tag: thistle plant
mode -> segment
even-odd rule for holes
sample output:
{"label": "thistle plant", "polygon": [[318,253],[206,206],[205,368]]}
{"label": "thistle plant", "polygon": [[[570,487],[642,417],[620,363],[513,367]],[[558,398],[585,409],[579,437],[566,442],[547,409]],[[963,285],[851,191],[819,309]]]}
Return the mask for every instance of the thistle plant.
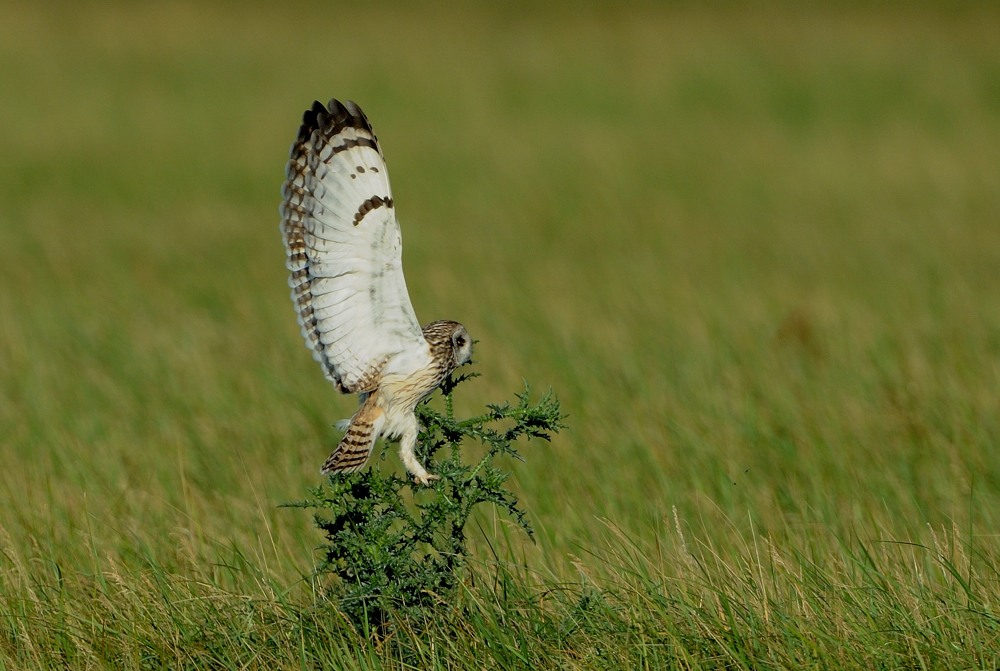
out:
{"label": "thistle plant", "polygon": [[[359,627],[383,625],[395,613],[422,616],[449,598],[459,585],[468,554],[465,526],[477,505],[489,502],[504,512],[532,538],[533,530],[515,495],[503,486],[511,474],[496,464],[496,458],[506,454],[523,462],[514,445],[520,437],[546,439],[563,427],[559,403],[551,391],[532,404],[527,383],[516,404],[488,405],[484,414],[460,420],[453,415],[453,394],[456,387],[477,373],[448,377],[440,386],[445,408],[443,415],[425,401],[415,410],[422,427],[416,449],[419,460],[441,478],[430,487],[419,486],[393,473],[382,473],[376,465],[355,474],[330,476],[324,484],[310,489],[308,499],[287,506],[314,509],[314,521],[327,540],[319,549],[323,557],[314,570],[317,577],[334,576],[327,595],[338,602],[340,609]],[[478,441],[488,449],[474,465],[464,462],[461,449],[467,439]]]}

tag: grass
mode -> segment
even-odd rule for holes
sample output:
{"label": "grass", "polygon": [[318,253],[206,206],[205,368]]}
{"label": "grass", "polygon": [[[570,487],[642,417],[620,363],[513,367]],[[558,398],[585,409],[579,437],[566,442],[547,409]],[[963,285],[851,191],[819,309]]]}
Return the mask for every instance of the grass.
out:
{"label": "grass", "polygon": [[[1000,663],[1000,459],[1000,15],[990,5],[712,6],[532,9],[518,6],[352,7],[11,2],[0,6],[0,639],[1,668],[850,668],[996,668]],[[572,428],[549,444],[526,444],[511,480],[537,531],[537,546],[525,542],[506,520],[480,517],[475,568],[461,597],[430,622],[403,621],[389,639],[358,632],[320,600],[309,577],[320,538],[306,514],[276,506],[301,498],[339,434],[331,426],[355,404],[331,390],[301,344],[286,291],[277,214],[282,168],[302,108],[331,96],[356,99],[369,114],[385,148],[403,229],[408,283],[419,319],[457,318],[477,337],[478,379],[463,386],[456,410],[466,416],[531,384],[556,390]],[[379,469],[400,469],[392,450]]]}

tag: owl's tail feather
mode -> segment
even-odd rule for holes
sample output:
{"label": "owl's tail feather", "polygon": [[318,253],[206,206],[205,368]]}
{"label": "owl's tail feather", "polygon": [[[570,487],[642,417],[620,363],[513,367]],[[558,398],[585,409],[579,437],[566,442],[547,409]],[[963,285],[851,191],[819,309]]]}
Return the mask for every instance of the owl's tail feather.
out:
{"label": "owl's tail feather", "polygon": [[372,452],[384,421],[383,410],[376,405],[378,392],[376,391],[368,395],[350,421],[346,433],[335,450],[324,463],[320,471],[324,475],[336,473],[352,473],[360,470],[364,467]]}

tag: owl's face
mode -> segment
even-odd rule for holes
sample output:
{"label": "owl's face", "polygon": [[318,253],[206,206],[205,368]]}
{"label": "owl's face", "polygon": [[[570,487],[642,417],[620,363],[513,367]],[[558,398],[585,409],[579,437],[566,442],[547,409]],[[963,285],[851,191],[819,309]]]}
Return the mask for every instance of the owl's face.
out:
{"label": "owl's face", "polygon": [[472,340],[464,326],[457,324],[451,336],[452,349],[456,367],[470,362],[473,351],[473,345]]}
{"label": "owl's face", "polygon": [[471,361],[473,347],[472,340],[464,326],[454,321],[442,320],[427,324],[422,330],[425,338],[430,346],[431,352],[440,367],[450,371]]}

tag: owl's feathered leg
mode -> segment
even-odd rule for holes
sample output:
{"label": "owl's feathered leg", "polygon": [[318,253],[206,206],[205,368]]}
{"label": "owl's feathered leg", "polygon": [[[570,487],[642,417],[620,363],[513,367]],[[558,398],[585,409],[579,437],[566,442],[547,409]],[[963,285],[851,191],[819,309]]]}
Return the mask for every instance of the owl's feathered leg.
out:
{"label": "owl's feathered leg", "polygon": [[385,421],[384,411],[377,405],[378,392],[373,392],[367,396],[350,421],[346,433],[334,451],[324,463],[320,472],[325,475],[335,473],[353,473],[363,468],[371,454]]}
{"label": "owl's feathered leg", "polygon": [[429,474],[418,461],[414,450],[419,430],[419,426],[415,415],[411,415],[411,419],[402,434],[400,440],[400,458],[407,470],[414,476],[414,480],[419,484],[429,486],[432,480],[439,480],[441,476]]}

